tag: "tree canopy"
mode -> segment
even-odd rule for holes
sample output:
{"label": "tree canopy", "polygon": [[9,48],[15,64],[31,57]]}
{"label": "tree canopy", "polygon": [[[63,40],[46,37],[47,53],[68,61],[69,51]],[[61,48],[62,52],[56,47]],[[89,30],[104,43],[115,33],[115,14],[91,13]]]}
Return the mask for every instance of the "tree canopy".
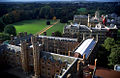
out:
{"label": "tree canopy", "polygon": [[114,46],[115,42],[113,38],[108,37],[104,42],[103,47],[104,45],[105,49],[107,49],[109,52],[113,46]]}
{"label": "tree canopy", "polygon": [[120,46],[119,41],[116,41],[112,38],[108,37],[104,42],[104,44],[102,44],[101,48],[99,48],[97,55],[98,60],[100,61],[99,64],[99,65],[104,67],[104,66],[108,67],[113,68],[114,65],[119,64],[120,64]]}
{"label": "tree canopy", "polygon": [[53,17],[54,15],[54,9],[49,6],[45,6],[41,8],[40,12],[40,16],[43,18],[49,19]]}
{"label": "tree canopy", "polygon": [[10,38],[10,36],[9,35],[4,33],[0,33],[0,40],[3,41],[11,39]]}
{"label": "tree canopy", "polygon": [[14,26],[12,25],[7,25],[4,29],[4,33],[6,33],[10,35],[14,35],[15,37],[16,33],[16,30]]}
{"label": "tree canopy", "polygon": [[109,66],[110,65],[120,64],[120,45],[115,44],[111,50],[111,52],[109,56],[109,60],[108,58],[109,62]]}
{"label": "tree canopy", "polygon": [[55,34],[56,37],[61,37],[62,35],[62,33],[58,31],[56,31]]}
{"label": "tree canopy", "polygon": [[1,33],[4,29],[5,25],[1,18],[0,19],[0,31]]}

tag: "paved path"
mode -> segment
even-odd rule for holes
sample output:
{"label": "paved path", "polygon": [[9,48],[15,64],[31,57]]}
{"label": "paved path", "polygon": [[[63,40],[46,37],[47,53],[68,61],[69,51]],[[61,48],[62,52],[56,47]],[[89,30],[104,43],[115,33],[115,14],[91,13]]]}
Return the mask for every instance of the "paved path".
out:
{"label": "paved path", "polygon": [[46,27],[39,32],[34,35],[40,35],[52,27],[60,21],[58,21],[54,23],[53,24]]}

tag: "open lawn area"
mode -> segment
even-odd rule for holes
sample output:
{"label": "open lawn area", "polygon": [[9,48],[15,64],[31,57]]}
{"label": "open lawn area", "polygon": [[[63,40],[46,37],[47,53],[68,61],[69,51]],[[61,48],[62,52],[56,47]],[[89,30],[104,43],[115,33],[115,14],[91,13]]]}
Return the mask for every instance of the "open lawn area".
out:
{"label": "open lawn area", "polygon": [[[13,24],[15,27],[18,35],[19,32],[25,32],[29,33],[34,34],[45,28],[45,27],[49,25],[46,25],[46,20],[45,19],[42,19],[38,20],[26,20],[19,22]],[[52,24],[57,21],[50,20],[51,24]]]}
{"label": "open lawn area", "polygon": [[[52,32],[59,31],[62,33],[63,33],[63,29],[66,24],[67,23],[62,23],[58,22],[58,23],[46,31],[47,32],[47,36],[51,36]],[[42,33],[42,35],[43,35],[43,34]]]}

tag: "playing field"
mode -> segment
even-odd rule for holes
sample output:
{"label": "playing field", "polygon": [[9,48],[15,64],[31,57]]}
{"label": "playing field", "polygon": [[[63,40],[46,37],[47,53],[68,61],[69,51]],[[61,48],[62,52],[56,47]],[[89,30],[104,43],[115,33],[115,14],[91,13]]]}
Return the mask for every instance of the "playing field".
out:
{"label": "playing field", "polygon": [[[63,29],[66,23],[62,23],[58,22],[58,23],[46,31],[47,32],[47,36],[51,36],[52,32],[59,31],[62,33],[63,33]],[[42,35],[43,35],[43,34],[42,33]]]}
{"label": "playing field", "polygon": [[[45,28],[45,27],[49,25],[46,25],[46,20],[44,19],[40,19],[42,20],[27,20],[19,22],[13,24],[15,27],[18,35],[19,32],[26,32],[30,34],[30,33],[33,34],[34,34]],[[51,24],[52,24],[57,21],[50,20]]]}

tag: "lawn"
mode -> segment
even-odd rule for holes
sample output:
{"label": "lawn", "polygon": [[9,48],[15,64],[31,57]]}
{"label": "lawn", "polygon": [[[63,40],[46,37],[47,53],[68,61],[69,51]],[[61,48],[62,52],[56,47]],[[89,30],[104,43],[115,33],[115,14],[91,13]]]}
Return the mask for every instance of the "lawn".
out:
{"label": "lawn", "polygon": [[[46,25],[46,20],[45,19],[42,19],[38,20],[26,20],[19,22],[13,24],[15,27],[18,35],[19,32],[26,32],[30,34],[30,33],[33,34],[34,34],[38,32],[47,26],[49,25]],[[57,21],[50,20],[51,21],[51,25],[52,24]]]}
{"label": "lawn", "polygon": [[[58,22],[58,23],[46,31],[47,32],[47,36],[51,36],[52,32],[59,31],[62,33],[63,33],[63,29],[66,24],[67,23],[62,23]],[[42,33],[42,35],[43,35],[43,34]]]}

